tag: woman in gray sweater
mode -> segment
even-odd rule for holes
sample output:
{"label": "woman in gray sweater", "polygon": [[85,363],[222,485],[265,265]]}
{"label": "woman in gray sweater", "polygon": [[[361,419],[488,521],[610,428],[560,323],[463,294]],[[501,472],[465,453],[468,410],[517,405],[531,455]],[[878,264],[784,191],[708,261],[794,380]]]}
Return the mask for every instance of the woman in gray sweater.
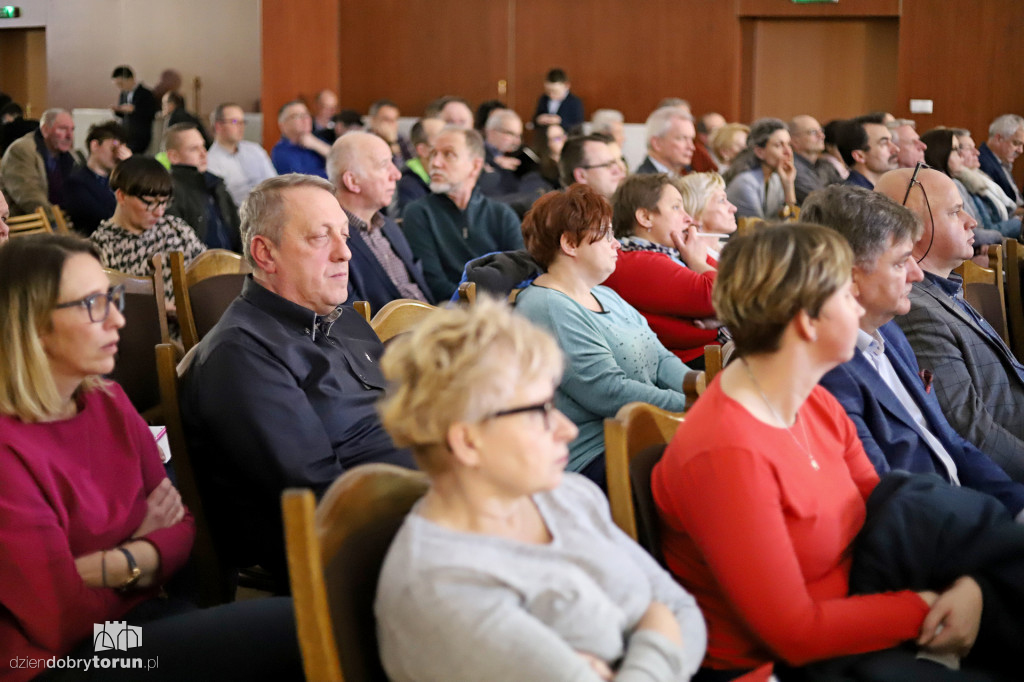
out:
{"label": "woman in gray sweater", "polygon": [[382,570],[376,603],[380,651],[385,670],[393,681],[524,680],[688,680],[703,659],[706,642],[705,624],[693,598],[611,522],[606,499],[595,485],[581,476],[564,471],[576,427],[552,405],[562,369],[562,357],[552,337],[498,303],[483,301],[471,308],[438,311],[410,333],[395,341],[383,358],[383,370],[394,387],[382,406],[382,419],[398,445],[410,447],[432,485],[398,531]]}

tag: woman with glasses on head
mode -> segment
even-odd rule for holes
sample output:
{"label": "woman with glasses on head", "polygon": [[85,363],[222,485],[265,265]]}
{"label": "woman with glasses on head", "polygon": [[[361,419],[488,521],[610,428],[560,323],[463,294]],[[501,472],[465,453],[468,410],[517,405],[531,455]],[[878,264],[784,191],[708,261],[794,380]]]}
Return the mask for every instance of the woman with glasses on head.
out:
{"label": "woman with glasses on head", "polygon": [[[153,276],[152,259],[154,255],[178,251],[184,252],[186,264],[207,249],[192,228],[180,218],[164,214],[171,202],[172,182],[170,174],[157,160],[143,156],[133,156],[117,165],[110,175],[110,186],[118,203],[113,217],[102,222],[90,238],[97,248],[104,267],[139,276]],[[163,286],[169,312],[174,312],[173,291],[170,266],[163,268]]]}
{"label": "woman with glasses on head", "polygon": [[398,445],[410,448],[431,485],[396,535],[382,568],[375,607],[382,662],[390,680],[428,682],[543,680],[688,680],[704,653],[705,634],[702,617],[692,600],[656,562],[612,523],[603,493],[581,476],[564,472],[576,427],[553,404],[562,369],[561,353],[551,337],[498,302],[482,301],[471,307],[438,311],[387,349],[381,366],[393,388],[381,406],[383,422]]}
{"label": "woman with glasses on head", "polygon": [[[731,331],[739,358],[723,370],[691,409],[652,474],[652,491],[662,519],[662,549],[671,572],[697,599],[708,622],[709,646],[699,680],[768,679],[773,663],[796,666],[915,643],[934,654],[965,653],[977,635],[982,603],[978,582],[963,576],[942,593],[899,591],[849,597],[853,543],[865,522],[867,499],[880,480],[843,408],[818,382],[825,373],[853,357],[862,310],[851,289],[852,252],[844,239],[831,229],[798,223],[774,226],[734,240],[724,248],[714,293],[715,307]],[[860,677],[862,659],[843,659],[789,678],[776,668],[780,680],[957,679],[952,672],[932,662],[917,661],[913,645],[908,652],[874,660],[889,677]],[[916,672],[917,678],[890,672],[890,665],[905,665],[902,672]]]}
{"label": "woman with glasses on head", "polygon": [[[185,603],[161,598],[162,587],[188,560],[195,532],[194,522],[162,465],[154,438],[119,386],[100,378],[113,370],[120,329],[125,325],[123,287],[110,288],[95,248],[85,239],[62,235],[23,236],[0,248],[0,398],[0,590],[0,673],[10,666],[3,679],[25,680],[41,671],[7,662],[60,657],[89,658],[104,651],[93,643],[94,626],[117,620],[145,627],[137,657],[163,656],[158,669],[141,675],[147,679],[221,678],[228,674],[296,677],[298,661],[289,600],[274,600],[261,607],[235,607],[195,612]],[[108,666],[88,673],[80,667],[49,670],[48,679],[119,679]],[[281,644],[250,643],[233,631],[239,626],[254,634],[278,637]]]}
{"label": "woman with glasses on head", "polygon": [[616,269],[605,283],[642,314],[662,344],[693,369],[703,369],[704,345],[717,343],[718,335],[714,309],[711,304],[711,292],[715,276],[715,262],[708,257],[708,242],[699,237],[695,222],[684,208],[680,192],[667,174],[637,174],[627,178],[619,187],[612,200],[614,208],[613,224],[621,249]]}
{"label": "woman with glasses on head", "polygon": [[522,230],[527,251],[545,271],[518,295],[515,309],[553,334],[567,357],[567,368],[555,396],[556,405],[578,426],[579,435],[570,445],[569,470],[582,473],[604,487],[605,476],[603,419],[613,416],[627,402],[644,401],[671,411],[681,411],[686,407],[682,383],[688,367],[664,347],[641,314],[614,291],[601,285],[615,270],[620,247],[612,232],[612,208],[592,187],[575,183],[563,193],[548,193],[536,202],[525,217]]}
{"label": "woman with glasses on head", "polygon": [[[1012,216],[1012,209],[1008,210],[1005,204],[992,198],[992,194],[988,192],[986,183],[980,182],[971,174],[966,156],[961,154],[961,140],[956,130],[949,128],[939,128],[926,132],[920,139],[928,146],[925,152],[925,161],[928,166],[945,174],[953,180],[963,200],[964,210],[979,223],[975,230],[976,244],[999,244],[1004,236],[1016,239],[1021,236],[1021,219]],[[974,192],[965,185],[964,178],[978,192]],[[976,174],[985,175],[980,170]]]}

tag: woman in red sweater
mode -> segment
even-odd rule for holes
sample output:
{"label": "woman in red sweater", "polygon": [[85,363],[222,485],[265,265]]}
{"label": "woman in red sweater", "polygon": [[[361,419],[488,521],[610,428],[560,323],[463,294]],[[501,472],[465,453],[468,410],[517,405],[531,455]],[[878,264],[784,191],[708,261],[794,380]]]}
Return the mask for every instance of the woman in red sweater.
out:
{"label": "woman in red sweater", "polygon": [[[739,359],[724,369],[689,413],[651,476],[654,495],[663,519],[663,551],[671,571],[698,600],[708,624],[709,644],[700,679],[767,679],[774,661],[799,666],[825,659],[888,649],[912,640],[929,652],[962,654],[969,650],[978,631],[982,595],[974,579],[963,577],[941,595],[908,591],[848,597],[852,542],[865,521],[865,500],[879,480],[843,407],[817,383],[825,372],[853,356],[862,309],[850,291],[851,252],[845,241],[830,229],[797,224],[773,227],[731,241],[723,252],[714,296],[716,309],[733,334]],[[943,679],[952,672],[930,661],[916,661],[911,651],[908,664],[925,666],[926,679]]]}
{"label": "woman in red sweater", "polygon": [[718,325],[711,302],[711,292],[715,276],[714,262],[709,260],[706,241],[698,237],[696,225],[683,208],[680,194],[667,174],[641,174],[628,177],[613,196],[613,227],[622,247],[614,273],[604,282],[644,316],[662,344],[693,369],[703,369],[703,346],[718,342]]}
{"label": "woman in red sweater", "polygon": [[[0,609],[0,679],[24,680],[46,671],[47,679],[224,679],[228,677],[280,679],[301,676],[289,599],[267,599],[199,611],[182,601],[160,598],[161,586],[187,562],[195,533],[194,522],[166,474],[152,434],[118,385],[100,378],[113,370],[120,328],[124,326],[124,286],[111,287],[92,243],[70,235],[21,236],[0,248]],[[160,661],[145,672],[113,670],[122,662],[135,658]],[[125,641],[124,622],[136,627]]]}

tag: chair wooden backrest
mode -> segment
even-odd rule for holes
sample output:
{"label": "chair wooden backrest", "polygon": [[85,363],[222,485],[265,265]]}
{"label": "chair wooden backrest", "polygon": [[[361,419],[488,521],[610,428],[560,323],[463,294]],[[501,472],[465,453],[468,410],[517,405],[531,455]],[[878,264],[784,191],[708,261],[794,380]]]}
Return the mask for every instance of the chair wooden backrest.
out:
{"label": "chair wooden backrest", "polygon": [[709,382],[706,371],[689,370],[684,376],[683,385],[683,392],[686,398],[684,410],[689,410],[706,388]]}
{"label": "chair wooden backrest", "polygon": [[8,218],[6,222],[10,229],[9,237],[11,238],[33,234],[45,234],[53,232],[51,225],[44,208],[41,207],[30,213]]}
{"label": "chair wooden backrest", "polygon": [[179,405],[179,385],[181,376],[192,361],[195,351],[191,351],[182,358],[178,349],[173,344],[166,343],[155,346],[160,390],[160,416],[167,430],[167,437],[172,457],[171,462],[176,474],[176,484],[183,501],[193,515],[196,526],[196,536],[192,554],[198,575],[199,605],[205,607],[232,601],[234,596],[235,571],[225,563],[216,547],[200,495],[192,459],[187,446]]}
{"label": "chair wooden backrest", "polygon": [[53,213],[53,225],[56,229],[57,232],[64,234],[71,234],[73,225],[66,211],[62,208],[55,205]]}
{"label": "chair wooden backrest", "polygon": [[744,236],[753,233],[760,226],[765,225],[765,220],[761,218],[753,216],[748,216],[744,217],[737,217],[737,236]]}
{"label": "chair wooden backrest", "polygon": [[706,382],[708,385],[723,368],[723,363],[722,346],[717,344],[709,344],[704,347],[705,374]]}
{"label": "chair wooden backrest", "polygon": [[183,252],[173,252],[169,255],[177,315],[181,331],[183,346],[187,352],[200,341],[216,323],[230,304],[241,292],[245,276],[251,272],[251,267],[241,255],[223,249],[211,249],[199,255],[186,268]]}
{"label": "chair wooden backrest", "polygon": [[1005,239],[1004,246],[1005,296],[1011,348],[1018,360],[1024,359],[1024,296],[1022,272],[1024,265],[1024,246],[1015,239]]}
{"label": "chair wooden backrest", "polygon": [[661,446],[661,451],[672,438],[683,419],[683,414],[670,412],[646,403],[632,402],[621,407],[615,417],[606,419],[604,425],[605,435],[608,494],[613,521],[625,532],[662,563],[656,510],[650,485],[650,471],[660,457],[660,451],[651,446]]}
{"label": "chair wooden backrest", "polygon": [[125,327],[120,330],[120,337],[114,370],[108,377],[122,386],[135,408],[148,422],[153,423],[160,404],[159,380],[153,349],[157,344],[170,342],[167,324],[162,282],[163,271],[161,256],[155,256],[153,260],[154,272],[153,276],[137,276],[110,269],[104,269],[111,286],[123,284],[125,288]]}
{"label": "chair wooden backrest", "polygon": [[385,305],[373,316],[370,323],[383,344],[394,337],[409,330],[437,308],[430,304],[413,299],[403,299],[392,300]]}
{"label": "chair wooden backrest", "polygon": [[353,309],[365,318],[367,322],[371,322],[371,307],[369,301],[354,301],[352,304]]}
{"label": "chair wooden backrest", "polygon": [[373,606],[380,569],[392,539],[412,506],[427,490],[425,474],[386,464],[367,464],[353,468],[332,484],[317,508],[312,491],[305,489],[288,489],[282,496],[287,558],[301,652],[306,679],[324,682],[386,680],[378,657]]}
{"label": "chair wooden backrest", "polygon": [[460,303],[467,305],[472,305],[476,302],[477,287],[475,282],[467,281],[461,283],[458,288],[458,299]]}
{"label": "chair wooden backrest", "polygon": [[954,271],[964,279],[964,299],[973,306],[1001,337],[1009,345],[1008,326],[1003,275],[1003,254],[1001,245],[989,245],[988,253],[989,259],[989,268],[982,268],[969,259]]}

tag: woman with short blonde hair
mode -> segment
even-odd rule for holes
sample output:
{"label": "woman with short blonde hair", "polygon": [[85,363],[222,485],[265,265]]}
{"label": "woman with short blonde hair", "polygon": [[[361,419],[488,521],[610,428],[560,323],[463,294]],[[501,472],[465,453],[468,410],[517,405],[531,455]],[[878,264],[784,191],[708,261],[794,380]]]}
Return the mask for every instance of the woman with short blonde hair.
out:
{"label": "woman with short blonde hair", "polygon": [[703,657],[705,634],[702,618],[691,597],[612,523],[604,495],[584,477],[564,471],[576,427],[553,404],[562,369],[561,355],[553,338],[500,302],[483,300],[470,307],[438,310],[386,349],[381,366],[393,389],[381,404],[382,420],[398,445],[409,446],[431,482],[427,493],[413,509],[393,540],[381,572],[375,607],[381,659],[389,678],[395,682],[469,680],[496,682],[519,680],[688,680]]}

